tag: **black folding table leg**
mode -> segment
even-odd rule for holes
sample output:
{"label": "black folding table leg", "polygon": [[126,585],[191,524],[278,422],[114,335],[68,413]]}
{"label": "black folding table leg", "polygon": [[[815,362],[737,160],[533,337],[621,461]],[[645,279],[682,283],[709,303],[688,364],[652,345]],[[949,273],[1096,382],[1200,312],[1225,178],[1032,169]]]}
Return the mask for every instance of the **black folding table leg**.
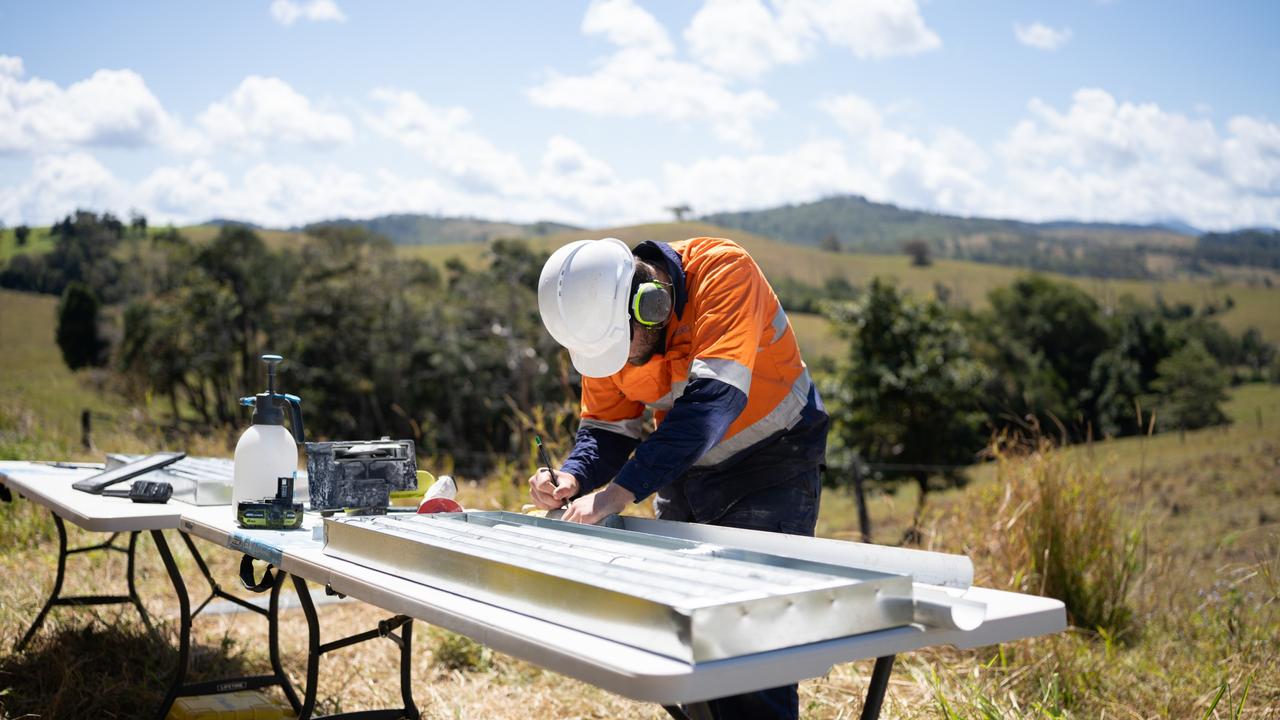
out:
{"label": "black folding table leg", "polygon": [[[138,532],[131,532],[128,548],[113,544],[120,533],[112,533],[106,541],[96,545],[68,549],[68,540],[64,520],[54,512],[53,516],[59,539],[57,570],[54,584],[49,597],[31,625],[15,647],[15,651],[22,651],[42,625],[53,606],[87,606],[131,603],[138,611],[148,629],[152,628],[149,617],[136,590],[134,579],[136,543]],[[128,562],[127,571],[128,595],[89,595],[63,597],[61,593],[66,573],[66,561],[70,555],[96,551],[115,551],[127,554]]]}
{"label": "black folding table leg", "polygon": [[[400,644],[400,664],[401,692],[404,708],[395,709],[359,711],[324,717],[331,718],[347,718],[351,720],[392,720],[402,718],[410,720],[420,720],[420,714],[413,700],[410,672],[411,662],[412,619],[401,615],[378,622],[378,628],[327,643],[321,643],[318,617],[305,580],[295,574],[292,579],[308,625],[308,657],[306,683],[301,710],[297,713],[297,720],[310,720],[316,703],[318,673],[320,656],[331,651],[380,637],[387,637]],[[396,638],[394,631],[399,627],[402,635]]]}
{"label": "black folding table leg", "polygon": [[21,652],[43,623],[50,609],[57,603],[64,580],[67,551],[67,537],[64,525],[60,517],[54,513],[54,518],[59,540],[59,549],[55,582],[49,597],[31,625],[15,647],[16,652]]}
{"label": "black folding table leg", "polygon": [[895,658],[893,655],[877,657],[873,670],[866,698],[860,720],[878,720],[881,708],[884,699]]}
{"label": "black folding table leg", "polygon": [[171,708],[183,686],[189,657],[191,624],[190,603],[185,584],[161,530],[151,530],[151,535],[168,574],[179,602],[179,651],[173,679],[162,703],[156,715],[157,720],[165,720]]}
{"label": "black folding table leg", "polygon": [[286,573],[277,571],[270,595],[268,615],[269,633],[269,653],[272,670],[281,680],[281,687],[295,715],[301,717],[302,704],[283,669],[279,648],[279,597]]}
{"label": "black folding table leg", "polygon": [[135,557],[137,544],[140,532],[134,530],[131,534],[127,552],[127,578],[129,598],[138,611],[143,622],[149,631],[154,631],[153,625],[136,589],[135,578],[136,561]]}
{"label": "black folding table leg", "polygon": [[708,703],[704,702],[690,703],[683,706],[675,705],[662,706],[670,716],[676,720],[712,720],[712,714]]}

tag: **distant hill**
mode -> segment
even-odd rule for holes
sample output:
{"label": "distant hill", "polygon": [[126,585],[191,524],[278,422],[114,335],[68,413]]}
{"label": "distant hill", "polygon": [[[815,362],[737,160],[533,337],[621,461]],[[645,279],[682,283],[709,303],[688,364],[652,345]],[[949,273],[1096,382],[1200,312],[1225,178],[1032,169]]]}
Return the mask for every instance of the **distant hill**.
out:
{"label": "distant hill", "polygon": [[394,214],[367,219],[337,219],[308,225],[299,229],[304,232],[315,227],[334,226],[358,226],[385,237],[399,245],[430,245],[472,243],[484,243],[499,237],[537,237],[577,229],[571,225],[546,221],[524,224],[492,221],[463,217],[444,217],[421,214]]}
{"label": "distant hill", "polygon": [[229,225],[237,225],[246,227],[255,230],[263,230],[263,226],[251,222],[233,219],[221,218],[213,218],[201,224],[214,227],[221,227]]}
{"label": "distant hill", "polygon": [[1280,230],[1270,229],[1246,229],[1227,233],[1206,233],[1198,239],[1196,247],[1196,257],[1207,262],[1280,270]]}
{"label": "distant hill", "polygon": [[1153,276],[1150,255],[1180,254],[1195,246],[1195,236],[1168,229],[1167,225],[1135,225],[1063,221],[1039,224],[1013,220],[963,217],[901,208],[891,204],[877,203],[855,195],[829,197],[818,201],[761,210],[703,215],[703,222],[747,231],[792,243],[856,253],[900,254],[906,242],[920,240],[927,242],[935,257],[977,261],[1077,275],[1142,278]]}
{"label": "distant hill", "polygon": [[[795,291],[823,287],[830,279],[841,278],[856,287],[865,287],[873,277],[888,277],[920,296],[945,295],[953,305],[982,308],[991,289],[1008,285],[1025,272],[1021,269],[943,258],[926,267],[915,267],[904,254],[875,254],[835,253],[784,242],[756,234],[698,222],[684,222],[592,229],[587,237],[615,237],[632,246],[646,239],[668,242],[704,235],[733,238],[745,247],[757,261],[786,304],[800,298]],[[1273,311],[1280,299],[1280,288],[1238,280],[1200,277],[1166,280],[1086,277],[1076,274],[1067,279],[1106,304],[1127,294],[1149,303],[1157,298],[1168,303],[1186,303],[1197,307],[1209,302],[1224,308],[1216,317],[1234,334],[1256,326],[1270,342],[1280,338],[1280,315]],[[472,243],[447,246],[403,246],[397,249],[403,256],[424,259],[441,266],[452,257],[474,267],[486,262],[484,245]],[[840,345],[821,316],[806,316],[796,321],[798,334],[805,354],[834,356]],[[566,243],[584,236],[577,231],[529,239],[532,250],[548,253]],[[1195,239],[1187,238],[1188,247]]]}

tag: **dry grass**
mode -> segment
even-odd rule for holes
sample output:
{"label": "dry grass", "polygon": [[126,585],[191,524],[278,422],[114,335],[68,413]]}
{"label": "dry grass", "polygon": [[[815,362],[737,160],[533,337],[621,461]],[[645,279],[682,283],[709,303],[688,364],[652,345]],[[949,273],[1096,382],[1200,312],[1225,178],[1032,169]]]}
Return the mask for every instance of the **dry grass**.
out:
{"label": "dry grass", "polygon": [[[1236,389],[1228,409],[1236,422],[1229,428],[1096,444],[985,466],[966,489],[930,494],[925,539],[928,547],[970,554],[982,585],[1034,590],[1040,587],[1028,522],[1044,474],[1055,467],[1069,469],[1090,516],[1112,519],[1111,542],[1135,524],[1142,534],[1143,566],[1122,598],[1132,612],[1131,634],[1121,639],[1083,630],[972,651],[936,648],[900,656],[883,713],[884,718],[1280,718],[1280,418],[1280,388],[1254,386]],[[24,501],[0,506],[0,644],[0,717],[132,717],[158,700],[168,674],[176,601],[149,539],[141,543],[139,589],[151,612],[169,623],[165,643],[146,635],[132,609],[56,609],[31,651],[18,655],[11,650],[51,588],[56,541],[48,513]],[[665,717],[655,705],[633,702],[496,652],[479,650],[441,630],[419,625],[414,640],[413,688],[426,718]],[[51,349],[52,300],[1,294],[0,339],[6,370],[0,377],[0,444],[9,457],[94,457],[79,448],[75,418],[82,406],[117,414],[123,402],[88,374],[67,373]],[[394,645],[377,640],[324,657],[319,690],[322,712],[388,706],[398,698]],[[262,618],[244,613],[203,617],[196,622],[197,677],[266,669]],[[800,686],[802,715],[822,719],[858,717],[871,663],[844,664]],[[525,500],[523,483],[534,463],[531,458],[484,481],[463,481],[463,501],[470,507],[517,509]],[[70,561],[67,593],[123,592],[123,558],[80,555]],[[904,486],[896,494],[874,493],[870,501],[876,540],[900,538],[915,505],[914,487]],[[319,608],[325,640],[367,629],[386,613],[349,601]],[[819,535],[854,539],[857,516],[848,494],[831,490],[824,494]],[[304,623],[300,611],[283,612],[285,665],[295,679],[303,676]],[[138,449],[150,442],[121,422],[101,427],[97,451]],[[233,587],[237,556],[200,542],[218,580]],[[195,598],[204,599],[196,567],[180,548],[176,554]],[[555,419],[529,418],[558,455],[567,441],[546,431]],[[195,440],[200,452],[227,452],[226,437]],[[102,538],[70,527],[73,547]],[[449,468],[423,463],[438,473]]]}

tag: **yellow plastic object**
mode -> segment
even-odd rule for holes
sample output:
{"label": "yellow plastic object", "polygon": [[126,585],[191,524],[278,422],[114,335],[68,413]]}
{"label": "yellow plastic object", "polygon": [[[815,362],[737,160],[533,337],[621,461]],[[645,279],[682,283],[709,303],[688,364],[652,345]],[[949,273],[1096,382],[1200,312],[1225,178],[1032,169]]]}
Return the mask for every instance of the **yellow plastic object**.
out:
{"label": "yellow plastic object", "polygon": [[176,700],[167,717],[168,720],[291,720],[296,717],[291,708],[287,705],[277,701],[256,690],[247,690],[206,696],[183,697]]}
{"label": "yellow plastic object", "polygon": [[390,492],[390,504],[394,506],[418,506],[426,492],[437,478],[431,473],[424,470],[416,470],[417,486],[412,490],[398,490]]}

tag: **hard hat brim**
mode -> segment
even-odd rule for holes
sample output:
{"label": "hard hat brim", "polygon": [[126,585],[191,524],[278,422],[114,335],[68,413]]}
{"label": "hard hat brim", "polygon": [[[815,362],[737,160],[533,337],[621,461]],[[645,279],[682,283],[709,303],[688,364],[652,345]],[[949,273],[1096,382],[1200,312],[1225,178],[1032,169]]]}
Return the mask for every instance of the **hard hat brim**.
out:
{"label": "hard hat brim", "polygon": [[572,363],[579,373],[585,377],[600,378],[609,377],[624,368],[630,353],[630,335],[627,331],[620,339],[610,344],[603,352],[593,355],[587,355],[571,350],[569,352]]}

